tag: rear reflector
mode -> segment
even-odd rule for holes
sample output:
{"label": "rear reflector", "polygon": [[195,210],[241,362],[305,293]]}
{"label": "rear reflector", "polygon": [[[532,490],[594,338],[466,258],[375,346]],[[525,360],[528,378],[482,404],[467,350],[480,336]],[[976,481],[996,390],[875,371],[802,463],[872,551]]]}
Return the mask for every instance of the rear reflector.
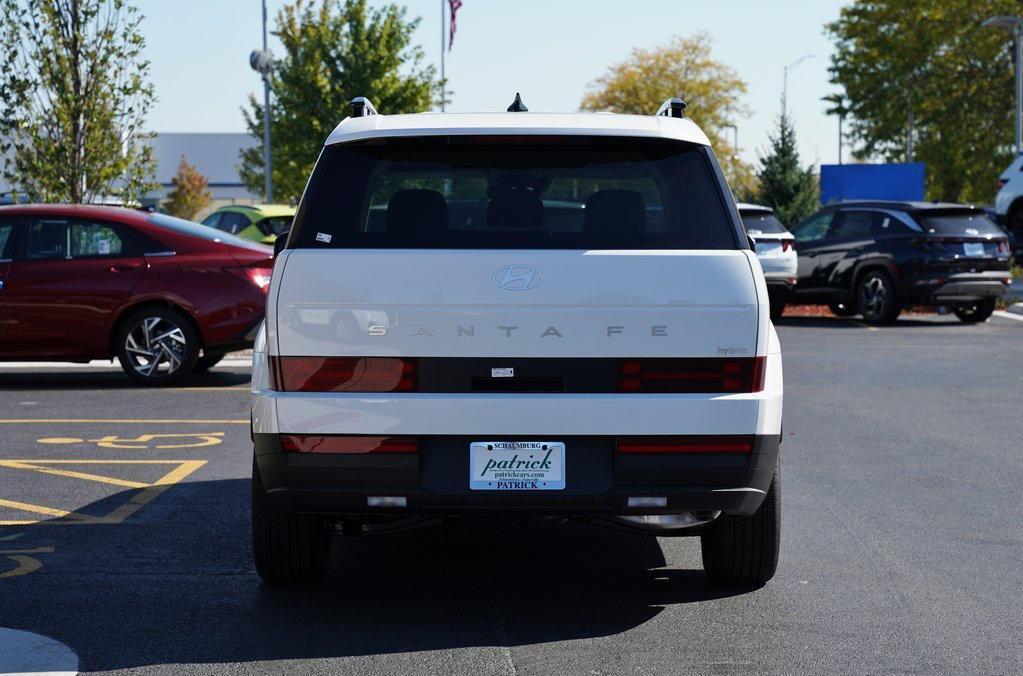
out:
{"label": "rear reflector", "polygon": [[707,436],[632,437],[622,437],[618,439],[617,450],[618,454],[666,454],[697,453],[751,453],[755,440],[753,436],[714,435]]}
{"label": "rear reflector", "polygon": [[619,361],[619,388],[621,392],[652,393],[746,393],[762,391],[764,386],[764,357],[749,357],[745,358],[723,358],[629,359]]}
{"label": "rear reflector", "polygon": [[419,438],[408,436],[363,436],[359,435],[331,436],[299,435],[283,435],[281,439],[282,449],[286,452],[294,452],[336,454],[402,453],[418,453]]}
{"label": "rear reflector", "polygon": [[286,357],[270,356],[271,388],[277,391],[296,392],[411,392],[417,390],[417,360],[405,358],[377,357]]}

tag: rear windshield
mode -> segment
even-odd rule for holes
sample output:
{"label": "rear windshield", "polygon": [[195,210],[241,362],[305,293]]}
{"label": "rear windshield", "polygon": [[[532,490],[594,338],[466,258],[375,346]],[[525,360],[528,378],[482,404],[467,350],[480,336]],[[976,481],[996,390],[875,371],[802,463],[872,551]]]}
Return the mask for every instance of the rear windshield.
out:
{"label": "rear windshield", "polygon": [[746,212],[741,214],[743,223],[748,233],[753,236],[760,234],[783,234],[788,232],[779,220],[770,212]]}
{"label": "rear windshield", "polygon": [[918,212],[915,217],[926,233],[949,236],[969,236],[1006,237],[1005,232],[983,214],[975,212],[945,213],[938,213]]}
{"label": "rear windshield", "polygon": [[591,137],[452,136],[378,140],[327,147],[318,163],[300,213],[291,246],[315,248],[640,249],[736,249],[739,241],[737,226],[726,208],[713,157],[706,147],[654,139]]}
{"label": "rear windshield", "polygon": [[211,241],[240,244],[246,244],[245,240],[212,227],[164,214],[154,213],[147,218],[151,223],[171,230],[175,232]]}

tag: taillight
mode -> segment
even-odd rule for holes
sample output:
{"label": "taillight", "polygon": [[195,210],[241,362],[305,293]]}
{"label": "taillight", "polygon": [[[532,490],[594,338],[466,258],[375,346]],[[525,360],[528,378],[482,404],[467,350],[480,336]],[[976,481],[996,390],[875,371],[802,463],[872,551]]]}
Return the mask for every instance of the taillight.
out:
{"label": "taillight", "polygon": [[264,261],[259,261],[253,264],[239,267],[235,267],[225,268],[225,270],[248,281],[264,292],[268,289],[271,280],[273,269],[273,259],[267,259]]}
{"label": "taillight", "polygon": [[418,453],[419,438],[408,436],[370,436],[354,435],[334,436],[312,435],[283,435],[281,439],[282,449],[286,452],[349,454],[390,453]]}
{"label": "taillight", "polygon": [[406,358],[378,357],[310,357],[270,356],[271,388],[277,391],[310,392],[409,392],[417,390],[417,360]]}
{"label": "taillight", "polygon": [[781,248],[782,252],[786,252],[794,249],[794,244],[793,240],[783,239],[781,242]]}
{"label": "taillight", "polygon": [[755,441],[754,436],[718,435],[704,436],[636,437],[619,437],[616,450],[620,454],[659,454],[682,453],[750,453]]}
{"label": "taillight", "polygon": [[619,361],[619,390],[623,392],[650,393],[746,393],[762,391],[764,386],[764,357],[747,357],[743,358],[676,358],[628,359]]}
{"label": "taillight", "polygon": [[1007,240],[998,240],[997,245],[997,252],[1000,254],[1009,254],[1009,245]]}

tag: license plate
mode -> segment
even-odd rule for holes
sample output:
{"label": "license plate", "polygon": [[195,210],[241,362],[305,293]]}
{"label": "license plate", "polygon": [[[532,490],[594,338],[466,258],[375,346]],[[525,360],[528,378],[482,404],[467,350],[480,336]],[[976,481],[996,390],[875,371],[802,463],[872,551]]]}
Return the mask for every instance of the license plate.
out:
{"label": "license plate", "polygon": [[565,446],[563,442],[541,441],[482,441],[470,443],[470,490],[561,490],[565,488]]}
{"label": "license plate", "polygon": [[968,257],[985,257],[985,246],[983,242],[963,242],[964,251],[964,255]]}

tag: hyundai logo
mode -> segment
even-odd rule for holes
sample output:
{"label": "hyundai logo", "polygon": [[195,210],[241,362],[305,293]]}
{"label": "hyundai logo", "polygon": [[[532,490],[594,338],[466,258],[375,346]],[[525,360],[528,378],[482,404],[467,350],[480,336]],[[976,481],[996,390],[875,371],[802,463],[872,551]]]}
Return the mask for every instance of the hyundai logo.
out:
{"label": "hyundai logo", "polygon": [[492,276],[492,281],[499,287],[506,290],[521,291],[532,289],[540,285],[543,280],[541,273],[535,269],[527,266],[517,265],[512,265],[496,270]]}

